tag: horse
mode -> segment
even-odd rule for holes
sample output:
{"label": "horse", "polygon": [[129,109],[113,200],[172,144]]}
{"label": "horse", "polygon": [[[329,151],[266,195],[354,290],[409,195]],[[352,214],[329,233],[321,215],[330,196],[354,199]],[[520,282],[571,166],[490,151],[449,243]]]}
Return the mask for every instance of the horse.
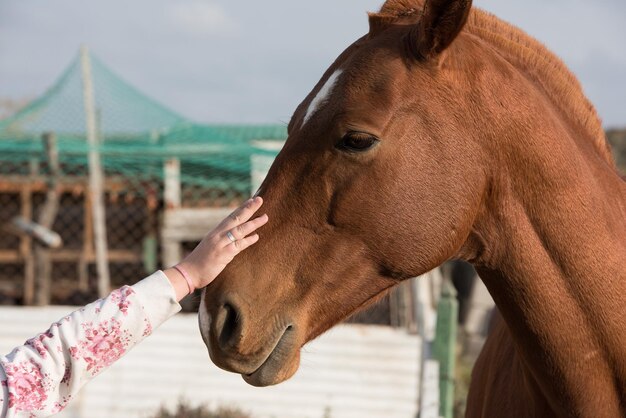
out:
{"label": "horse", "polygon": [[199,317],[201,333],[212,361],[221,368],[240,374],[247,383],[257,386],[275,385],[291,377],[299,367],[301,347],[356,311],[373,303],[399,282],[422,274],[453,258],[472,263],[494,299],[501,314],[474,368],[467,404],[466,417],[626,417],[626,184],[618,174],[598,116],[575,77],[552,52],[522,31],[488,13],[472,7],[471,0],[388,0],[377,13],[369,14],[369,32],[342,52],[293,114],[288,126],[288,138],[257,193],[263,197],[270,221],[260,232],[260,242],[237,257],[202,295]]}

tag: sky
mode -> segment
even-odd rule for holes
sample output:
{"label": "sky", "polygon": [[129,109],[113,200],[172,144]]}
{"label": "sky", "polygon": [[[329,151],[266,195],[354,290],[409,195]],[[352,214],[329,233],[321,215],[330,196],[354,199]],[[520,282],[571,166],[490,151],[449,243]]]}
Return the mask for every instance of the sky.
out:
{"label": "sky", "polygon": [[[323,0],[309,1],[287,0],[130,0],[0,0],[0,99],[34,99],[50,86],[75,56],[81,44],[85,44],[118,75],[155,99],[192,120],[213,123],[286,123],[297,105],[308,93],[340,52],[367,31],[366,11],[377,11],[383,0]],[[543,42],[563,59],[579,78],[607,127],[626,126],[626,0],[475,0],[474,4],[495,14],[520,27]]]}

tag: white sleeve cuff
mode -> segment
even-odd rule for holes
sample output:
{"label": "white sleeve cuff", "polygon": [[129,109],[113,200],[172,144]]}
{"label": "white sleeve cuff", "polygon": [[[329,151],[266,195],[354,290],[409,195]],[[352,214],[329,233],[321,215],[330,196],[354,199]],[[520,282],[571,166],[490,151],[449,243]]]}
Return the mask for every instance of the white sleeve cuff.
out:
{"label": "white sleeve cuff", "polygon": [[159,270],[132,286],[154,330],[168,319],[177,313],[181,310],[181,306],[176,300],[175,291],[169,280],[163,271]]}

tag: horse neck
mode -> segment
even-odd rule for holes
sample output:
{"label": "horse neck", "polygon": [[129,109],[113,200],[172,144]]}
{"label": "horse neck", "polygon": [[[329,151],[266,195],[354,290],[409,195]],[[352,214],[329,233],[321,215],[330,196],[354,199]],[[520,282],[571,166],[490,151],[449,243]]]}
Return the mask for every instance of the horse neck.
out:
{"label": "horse neck", "polygon": [[537,142],[553,141],[549,153],[534,152],[532,156],[511,153],[516,156],[505,162],[510,171],[495,178],[486,200],[486,209],[476,222],[474,231],[468,242],[478,248],[475,265],[507,323],[531,381],[536,384],[556,411],[587,411],[591,403],[603,410],[613,407],[614,416],[626,415],[626,395],[626,304],[623,299],[626,292],[626,186],[606,161],[594,154],[590,146],[570,138],[538,138]]}

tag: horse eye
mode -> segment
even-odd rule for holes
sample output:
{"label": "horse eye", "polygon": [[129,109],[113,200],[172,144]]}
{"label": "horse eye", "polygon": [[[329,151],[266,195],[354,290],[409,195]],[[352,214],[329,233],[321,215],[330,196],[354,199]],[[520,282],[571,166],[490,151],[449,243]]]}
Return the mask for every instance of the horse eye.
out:
{"label": "horse eye", "polygon": [[353,152],[362,152],[368,150],[374,146],[378,142],[377,138],[369,134],[360,132],[348,132],[342,139],[338,146],[340,149]]}

